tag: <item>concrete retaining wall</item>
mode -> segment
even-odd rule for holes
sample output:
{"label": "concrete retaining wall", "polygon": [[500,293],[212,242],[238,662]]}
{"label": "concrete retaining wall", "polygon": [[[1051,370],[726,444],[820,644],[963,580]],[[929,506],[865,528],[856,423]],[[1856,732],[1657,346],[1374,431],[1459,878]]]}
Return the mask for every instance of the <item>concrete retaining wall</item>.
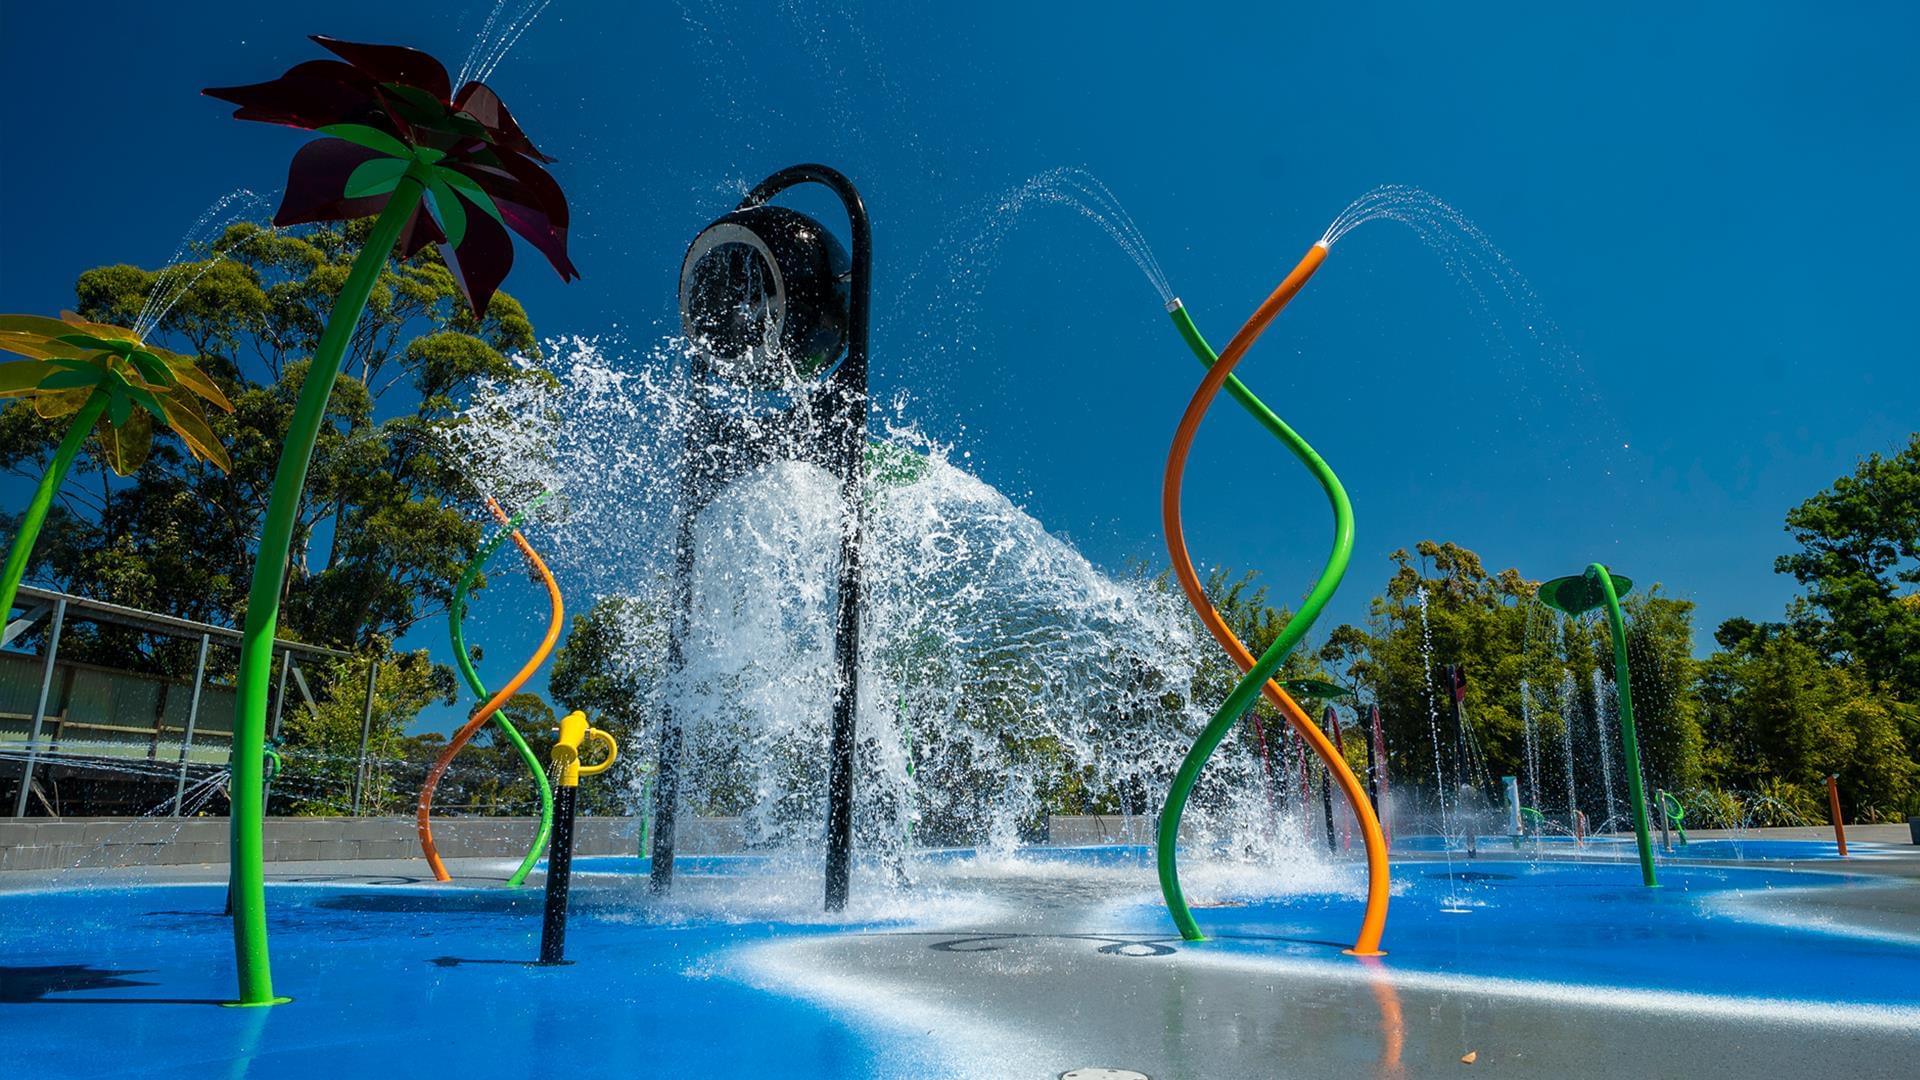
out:
{"label": "concrete retaining wall", "polygon": [[[0,819],[0,871],[225,863],[228,857],[228,821],[224,818],[51,818]],[[414,859],[421,854],[412,817],[370,818],[273,818],[266,823],[266,859],[272,861]],[[435,841],[444,857],[519,858],[537,826],[532,818],[455,817],[435,821]],[[1153,843],[1154,819],[1145,817],[1050,817],[1044,843],[1060,846]],[[632,817],[582,817],[576,825],[578,855],[635,855],[641,819]],[[681,818],[678,851],[687,854],[727,853],[742,850],[738,820],[727,818]],[[1852,841],[1900,845],[1909,841],[1908,825],[1849,825],[1847,834]],[[1742,835],[1749,839],[1832,839],[1828,827],[1752,830]],[[1698,840],[1735,835],[1699,829],[1691,834]],[[1920,844],[1919,825],[1912,838]]]}
{"label": "concrete retaining wall", "polygon": [[[210,864],[227,862],[229,823],[224,817],[162,818],[50,818],[0,819],[0,870],[46,870],[67,868]],[[418,858],[420,850],[412,817],[272,818],[265,825],[267,861],[399,859]],[[434,838],[443,857],[520,857],[537,825],[532,818],[451,817],[435,821]],[[1047,842],[1058,845],[1152,842],[1152,819],[1115,817],[1051,817]],[[633,817],[582,817],[576,822],[577,855],[635,855],[641,819]],[[681,819],[678,850],[687,854],[725,853],[742,849],[737,819]]]}
{"label": "concrete retaining wall", "polygon": [[[112,867],[225,863],[228,858],[229,822],[222,816],[184,819],[34,818],[0,821],[0,870],[45,870],[72,867]],[[375,818],[274,818],[265,823],[267,861],[399,859],[421,856],[413,818],[379,817]],[[467,817],[436,820],[434,839],[443,857],[520,857],[538,825],[536,819]],[[581,817],[576,823],[576,853],[583,855],[635,854],[641,819],[629,817]],[[738,824],[730,819],[693,819],[682,823],[678,850],[692,854],[738,850]]]}

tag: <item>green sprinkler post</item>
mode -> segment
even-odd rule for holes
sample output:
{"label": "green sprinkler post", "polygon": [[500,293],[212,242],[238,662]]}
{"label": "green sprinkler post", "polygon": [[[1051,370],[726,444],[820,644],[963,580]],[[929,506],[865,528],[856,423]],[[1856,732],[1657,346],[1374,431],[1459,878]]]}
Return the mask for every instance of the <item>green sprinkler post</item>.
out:
{"label": "green sprinkler post", "polygon": [[[262,805],[263,827],[266,807],[270,800],[270,784],[282,771],[283,759],[274,741],[270,740],[265,744],[264,751],[268,771],[262,786]],[[230,878],[224,901],[223,916],[231,917],[233,913],[233,890],[230,870]],[[230,759],[228,767],[229,775],[229,793],[232,789],[231,773],[232,764]]]}
{"label": "green sprinkler post", "polygon": [[[260,533],[245,611],[236,684],[231,757],[233,764],[230,856],[238,1006],[268,1006],[286,1001],[273,992],[265,898],[260,799],[273,646],[305,482],[330,397],[363,312],[396,247],[408,257],[430,240],[440,240],[445,264],[458,280],[476,317],[481,316],[512,265],[512,247],[498,225],[534,243],[564,281],[579,276],[566,254],[565,195],[534,159],[541,157],[484,84],[469,84],[455,104],[444,67],[429,55],[397,47],[349,43],[316,36],[313,40],[340,59],[326,62],[331,77],[312,78],[315,62],[302,63],[271,82],[205,89],[207,95],[236,105],[235,119],[281,124],[325,134],[296,153],[275,222],[282,224],[374,218],[341,285],[315,347],[285,432]],[[486,107],[467,110],[468,99],[482,92]],[[496,198],[512,198],[512,213],[503,212]],[[469,230],[469,219],[492,224]],[[404,101],[404,121],[393,104]]]}
{"label": "green sprinkler post", "polygon": [[1591,564],[1583,575],[1558,578],[1544,583],[1537,594],[1543,603],[1572,617],[1603,606],[1607,615],[1615,664],[1615,678],[1621,735],[1643,882],[1648,888],[1657,888],[1648,812],[1631,701],[1630,678],[1624,620],[1618,597],[1632,590],[1632,580],[1612,575],[1602,563]]}
{"label": "green sprinkler post", "polygon": [[[452,601],[449,620],[452,646],[457,665],[468,686],[483,703],[492,696],[474,669],[464,638],[463,625],[468,594],[484,566],[529,515],[551,496],[553,492],[544,492],[513,517],[475,554],[458,583]],[[507,883],[509,887],[521,887],[548,843],[554,820],[554,795],[543,765],[514,725],[504,709],[494,711],[492,719],[508,739],[536,782],[540,797],[540,822],[534,841]]]}
{"label": "green sprinkler post", "polygon": [[326,407],[356,327],[377,280],[426,191],[423,167],[409,166],[374,223],[340,290],[301,388],[277,464],[248,596],[237,680],[233,735],[230,851],[238,989],[235,1007],[272,1006],[292,1000],[273,994],[265,903],[262,793],[264,786],[266,723],[274,642],[296,517]]}
{"label": "green sprinkler post", "polygon": [[1685,807],[1670,791],[1660,790],[1657,796],[1660,806],[1664,826],[1669,827],[1678,835],[1680,845],[1684,847],[1688,844],[1688,838],[1684,827]]}

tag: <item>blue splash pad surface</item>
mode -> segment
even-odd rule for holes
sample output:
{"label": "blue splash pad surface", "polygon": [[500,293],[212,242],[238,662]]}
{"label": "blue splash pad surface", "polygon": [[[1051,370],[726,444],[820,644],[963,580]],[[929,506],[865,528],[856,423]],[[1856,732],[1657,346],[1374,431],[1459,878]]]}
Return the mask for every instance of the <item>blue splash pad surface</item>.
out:
{"label": "blue splash pad surface", "polygon": [[[41,1063],[34,1076],[144,1075],[165,1077],[390,1075],[403,1062],[444,1075],[535,1075],[563,1054],[569,1076],[923,1077],[943,1072],[923,1043],[732,976],[728,953],[778,938],[856,932],[895,924],[725,923],[682,914],[670,922],[648,920],[639,881],[598,876],[644,872],[644,859],[583,858],[566,968],[526,966],[537,947],[541,892],[392,884],[280,884],[269,888],[277,987],[298,999],[288,1007],[242,1010],[211,1007],[231,993],[231,943],[219,885],[124,887],[0,894],[0,1036],[13,1059]],[[1663,868],[1664,889],[1642,889],[1630,864],[1455,860],[1400,861],[1383,970],[1591,987],[1710,995],[1724,1007],[1760,999],[1920,1009],[1920,945],[1821,931],[1813,901],[1804,926],[1743,919],[1722,906],[1740,893],[1782,889],[1874,889],[1877,881],[1838,874],[1714,866]],[[1099,904],[1080,927],[1194,954],[1336,966],[1359,917],[1358,866],[1345,867],[1354,890],[1259,899],[1195,912],[1211,941],[1180,943],[1154,899],[1151,851],[1142,847],[1024,850],[1020,861],[1139,873],[1137,898]],[[771,861],[750,855],[681,858],[680,874],[735,878],[748,891]],[[970,859],[971,851],[930,852],[934,864]]]}
{"label": "blue splash pad surface", "polygon": [[[1738,867],[1661,867],[1657,890],[1641,886],[1636,863],[1458,859],[1395,862],[1383,967],[1394,970],[1760,999],[1920,1007],[1920,939],[1909,942],[1852,934],[1825,925],[1816,897],[1805,899],[1804,915],[1789,905],[1790,919],[1761,921],[1726,910],[1722,903],[1738,894],[1790,889],[1888,889],[1885,881],[1841,874]],[[1357,890],[1345,897],[1314,893],[1197,909],[1194,914],[1210,941],[1199,948],[1324,960],[1334,948],[1349,945],[1362,911]],[[1166,926],[1162,907],[1142,904],[1125,910],[1118,931],[1147,932]]]}
{"label": "blue splash pad surface", "polygon": [[[1655,858],[1662,862],[1783,860],[1788,861],[1837,859],[1837,845],[1831,840],[1730,839],[1718,838],[1693,840],[1688,843],[1675,842],[1670,851],[1661,846],[1656,835],[1654,843]],[[1570,837],[1556,835],[1523,840],[1518,852],[1524,856],[1540,853],[1547,858],[1562,858],[1576,854],[1585,857],[1637,860],[1637,845],[1632,837],[1609,836],[1589,838],[1582,847]],[[1463,840],[1454,837],[1449,843],[1437,835],[1395,836],[1393,846],[1399,851],[1436,853],[1450,849],[1462,855],[1466,850]],[[1480,835],[1476,841],[1479,852],[1495,854],[1516,852],[1510,835]],[[1889,852],[1888,845],[1873,843],[1851,843],[1848,857],[1858,859],[1884,858]]]}
{"label": "blue splash pad surface", "polygon": [[815,934],[848,927],[680,922],[659,925],[627,916],[600,917],[590,893],[570,924],[567,967],[543,968],[523,964],[537,953],[542,891],[400,886],[270,885],[268,894],[276,989],[296,1000],[274,1008],[219,1008],[233,988],[230,921],[222,917],[223,885],[112,888],[0,895],[0,1041],[10,1061],[39,1063],[21,1076],[302,1077],[385,1076],[401,1071],[438,1076],[546,1075],[589,1076],[776,1076],[792,1078],[929,1075],[910,1045],[866,1031],[803,1002],[754,988],[709,968],[726,949],[782,935]]}
{"label": "blue splash pad surface", "polygon": [[[1662,865],[1658,890],[1640,885],[1634,846],[1627,842],[1618,860],[1484,859],[1431,859],[1394,862],[1386,969],[1763,999],[1920,1007],[1920,982],[1897,974],[1920,969],[1920,938],[1910,944],[1850,934],[1825,926],[1815,899],[1790,925],[1744,917],[1722,906],[1739,895],[1793,889],[1885,889],[1885,880],[1844,874],[1844,863],[1832,862],[1820,870]],[[1361,917],[1359,867],[1349,864],[1354,890],[1346,895],[1303,893],[1195,911],[1212,948],[1338,962]],[[1076,848],[1022,848],[1019,861],[1153,871],[1153,850],[1136,844]],[[1186,948],[1172,932],[1156,889],[1152,900],[1124,907],[1118,925],[1097,927]],[[1702,856],[1765,858],[1755,848],[1805,858],[1809,849],[1832,849],[1816,841],[1714,841],[1697,841],[1688,849]],[[676,860],[679,873],[748,874],[766,861],[758,856],[707,856]],[[576,867],[587,873],[646,873],[645,859],[602,857],[576,860]],[[924,862],[958,862],[976,857],[970,849],[923,852]],[[1487,852],[1512,852],[1505,837]]]}

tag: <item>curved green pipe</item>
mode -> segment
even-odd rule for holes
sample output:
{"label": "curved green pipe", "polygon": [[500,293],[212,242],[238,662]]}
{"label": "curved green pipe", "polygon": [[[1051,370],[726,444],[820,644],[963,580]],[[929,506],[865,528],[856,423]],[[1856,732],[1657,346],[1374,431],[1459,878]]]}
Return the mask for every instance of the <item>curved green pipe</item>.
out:
{"label": "curved green pipe", "polygon": [[426,166],[411,162],[373,224],[338,293],[302,384],[284,439],[262,525],[246,606],[236,683],[231,758],[236,767],[231,783],[230,860],[238,991],[234,1005],[245,1007],[273,1006],[291,1000],[273,993],[264,883],[263,792],[264,755],[275,636],[298,511],[326,407],[359,320],[382,271],[425,192]]}
{"label": "curved green pipe", "polygon": [[[468,592],[484,566],[527,517],[553,493],[545,492],[514,516],[483,545],[466,569],[456,587],[451,605],[449,624],[456,663],[469,687],[483,702],[491,697],[472,664],[464,638],[463,625]],[[535,839],[516,870],[507,881],[509,888],[522,885],[548,842],[553,824],[553,793],[547,775],[538,758],[515,727],[503,708],[493,714],[493,721],[509,740],[537,783],[541,802],[540,824]]]}
{"label": "curved green pipe", "polygon": [[1686,845],[1689,841],[1684,827],[1685,807],[1672,793],[1663,789],[1658,793],[1673,828],[1680,838],[1682,845]]}
{"label": "curved green pipe", "polygon": [[1631,695],[1629,663],[1623,615],[1614,581],[1604,564],[1594,563],[1587,570],[1587,578],[1599,584],[1605,604],[1615,663],[1616,694],[1633,821],[1643,882],[1648,887],[1658,887],[1648,821],[1648,809],[1643,784]]}
{"label": "curved green pipe", "polygon": [[[1228,393],[1286,446],[1320,483],[1335,515],[1335,540],[1324,569],[1297,613],[1238,683],[1200,735],[1179,768],[1162,811],[1156,847],[1159,878],[1169,910],[1184,939],[1201,941],[1204,937],[1192,915],[1179,884],[1175,852],[1181,816],[1205,763],[1246,711],[1254,705],[1262,688],[1305,636],[1338,587],[1346,571],[1352,553],[1354,529],[1351,503],[1338,477],[1314,449],[1237,379],[1229,374],[1224,384]],[[1219,359],[1177,300],[1168,309],[1181,336],[1202,364],[1210,368]]]}
{"label": "curved green pipe", "polygon": [[[1224,384],[1225,390],[1268,431],[1284,442],[1299,456],[1303,452],[1318,463],[1319,457],[1300,437],[1247,388],[1237,375],[1229,375]],[[1183,340],[1204,366],[1210,368],[1218,359],[1217,354],[1204,338],[1183,305],[1169,308],[1169,313]],[[1330,479],[1333,489],[1341,491],[1341,504],[1345,502],[1344,492],[1329,468],[1322,482],[1324,487]],[[1320,462],[1320,469],[1326,469],[1324,462]],[[1340,508],[1336,505],[1336,516]]]}

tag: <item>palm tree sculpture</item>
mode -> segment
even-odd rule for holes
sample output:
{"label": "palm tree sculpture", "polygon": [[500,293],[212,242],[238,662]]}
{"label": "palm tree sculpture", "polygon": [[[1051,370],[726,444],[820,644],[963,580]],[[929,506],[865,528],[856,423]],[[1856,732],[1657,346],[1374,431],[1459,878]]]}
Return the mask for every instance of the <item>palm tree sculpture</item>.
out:
{"label": "palm tree sculpture", "polygon": [[0,621],[10,618],[13,602],[57,490],[89,435],[97,431],[105,462],[117,475],[128,476],[139,469],[149,454],[156,421],[178,435],[193,455],[227,471],[232,465],[202,411],[202,400],[230,413],[234,406],[193,360],[146,343],[132,331],[65,313],[58,319],[26,315],[0,316],[0,350],[27,359],[0,364],[0,398],[27,398],[40,418],[54,420],[69,417],[68,427],[19,524],[0,575]]}
{"label": "palm tree sculpture", "polygon": [[377,216],[341,290],[316,350],[287,432],[263,528],[245,618],[234,730],[231,863],[240,1005],[277,1005],[271,986],[263,880],[260,789],[273,640],[295,519],[324,410],[358,320],[390,255],[411,256],[435,242],[477,315],[482,313],[512,264],[511,229],[539,250],[566,281],[578,276],[567,255],[568,208],[562,190],[539,163],[545,161],[492,90],[474,81],[454,91],[444,65],[425,53],[403,47],[352,43],[316,36],[312,40],[341,59],[306,61],[270,82],[204,91],[238,106],[235,118],[288,125],[330,136],[306,144],[294,155],[276,226]]}

